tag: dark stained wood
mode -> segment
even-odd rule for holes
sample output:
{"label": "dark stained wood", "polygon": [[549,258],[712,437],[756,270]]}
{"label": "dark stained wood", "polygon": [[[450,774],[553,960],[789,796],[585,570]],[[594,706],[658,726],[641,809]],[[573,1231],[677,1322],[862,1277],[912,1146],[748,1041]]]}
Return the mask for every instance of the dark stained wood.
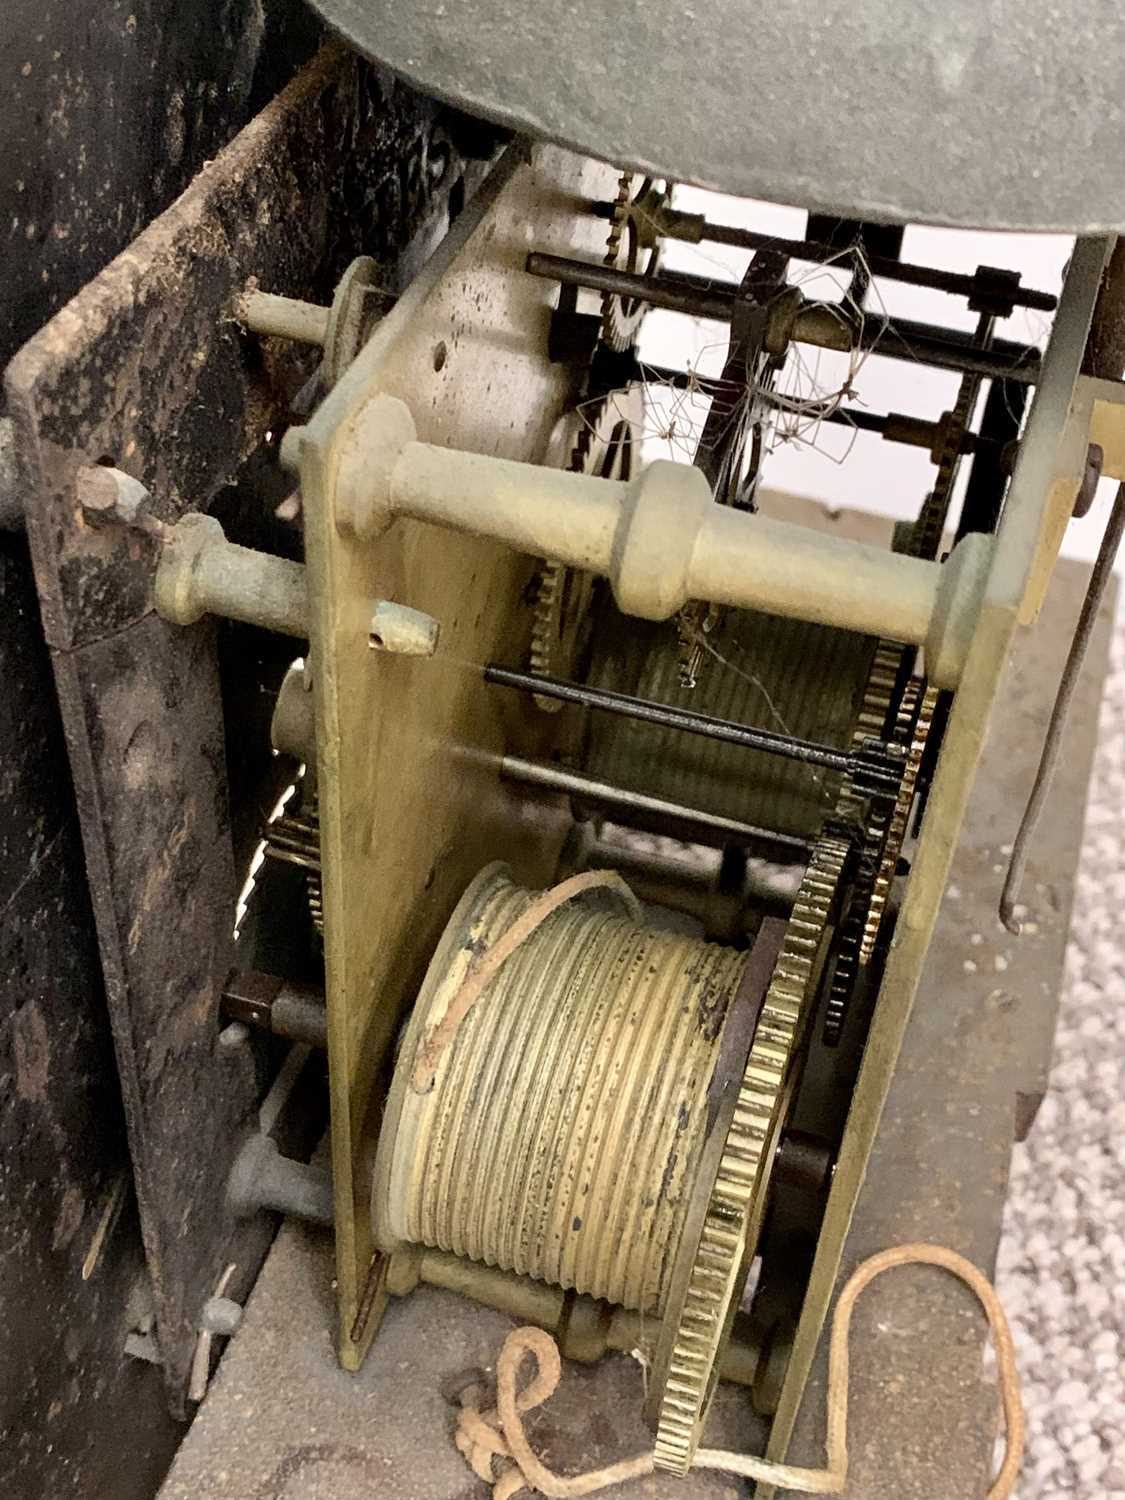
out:
{"label": "dark stained wood", "polygon": [[327,300],[342,268],[361,250],[381,260],[391,289],[446,222],[445,195],[460,176],[460,159],[444,135],[436,138],[437,106],[335,48],[328,48],[199,175],[188,191],[26,346],[8,368],[7,391],[29,498],[28,533],[77,793],[144,1237],[173,1409],[181,1411],[199,1311],[226,1264],[238,1263],[235,1296],[251,1282],[271,1231],[267,1222],[238,1226],[223,1208],[224,1179],[265,1084],[261,1052],[217,1049],[220,987],[231,965],[234,904],[239,883],[232,851],[222,703],[212,624],[182,630],[165,624],[152,611],[153,543],[130,532],[86,526],[73,500],[73,478],[79,465],[107,458],[148,485],[164,520],[202,508],[236,480],[314,367],[309,353],[245,337],[232,317],[233,299],[253,276],[268,290]]}

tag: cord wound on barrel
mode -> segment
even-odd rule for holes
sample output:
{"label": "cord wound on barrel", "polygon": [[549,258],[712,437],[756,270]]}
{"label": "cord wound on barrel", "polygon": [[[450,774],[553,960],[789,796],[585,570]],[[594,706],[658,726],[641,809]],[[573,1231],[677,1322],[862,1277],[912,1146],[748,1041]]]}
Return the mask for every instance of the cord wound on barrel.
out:
{"label": "cord wound on barrel", "polygon": [[[373,1210],[381,1245],[423,1244],[655,1315],[663,1308],[707,1124],[707,1103],[724,1021],[745,965],[744,953],[645,926],[632,895],[615,888],[533,893],[518,886],[502,866],[491,866],[468,889],[434,957],[403,1043],[380,1141]],[[438,1057],[423,1058],[424,1048],[464,994],[473,971],[484,972],[495,951],[505,955],[445,1041]],[[433,1066],[432,1089],[420,1093],[414,1085],[420,1057]]]}

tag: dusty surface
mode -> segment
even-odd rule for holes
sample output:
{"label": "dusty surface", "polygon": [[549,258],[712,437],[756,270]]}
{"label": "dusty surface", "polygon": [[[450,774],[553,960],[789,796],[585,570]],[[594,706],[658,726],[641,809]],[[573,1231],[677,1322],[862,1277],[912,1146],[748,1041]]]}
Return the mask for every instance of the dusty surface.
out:
{"label": "dusty surface", "polygon": [[[161,1500],[378,1500],[472,1500],[487,1493],[452,1445],[454,1409],[440,1393],[444,1381],[472,1367],[491,1369],[512,1320],[426,1286],[402,1302],[392,1303],[371,1355],[357,1377],[338,1369],[333,1349],[332,1253],[328,1235],[288,1223],[279,1238],[251,1298],[243,1327],[224,1358],[209,1394],[161,1492]],[[567,1364],[559,1391],[528,1425],[534,1445],[548,1464],[568,1474],[636,1454],[652,1443],[640,1416],[643,1394],[641,1368],[627,1355],[612,1355],[595,1366]],[[670,1500],[686,1495],[731,1500],[743,1493],[736,1481],[713,1476],[691,1480],[690,1489],[671,1475],[630,1484],[629,1493],[641,1500]],[[724,1386],[709,1440],[740,1446],[753,1442],[754,1426],[741,1391]]]}
{"label": "dusty surface", "polygon": [[[1084,569],[1064,563],[1038,636],[1025,636],[1001,704],[880,1136],[847,1249],[845,1275],[864,1256],[891,1243],[919,1237],[952,1244],[989,1270],[995,1262],[1014,1128],[1045,1084],[1108,632],[1103,620],[1073,719],[1071,741],[1029,871],[1025,936],[1017,942],[1001,930],[995,914],[1008,845],[1015,830],[1084,581]],[[451,1447],[452,1411],[438,1392],[443,1377],[472,1365],[489,1366],[510,1321],[427,1288],[393,1307],[363,1373],[354,1379],[337,1370],[331,1354],[330,1259],[326,1243],[288,1226],[266,1265],[247,1314],[162,1494],[162,1500],[220,1496],[225,1500],[365,1500],[375,1489],[389,1500],[466,1500],[486,1494]],[[969,1292],[926,1268],[896,1272],[866,1295],[854,1319],[851,1414],[851,1500],[976,1500],[983,1494],[995,1427],[995,1394],[982,1370],[983,1325]],[[567,1473],[640,1450],[648,1438],[638,1416],[642,1379],[632,1360],[617,1355],[593,1369],[569,1365],[559,1392],[531,1430],[546,1460]],[[737,1389],[723,1386],[707,1442],[760,1451],[761,1436]],[[638,1481],[622,1494],[674,1497],[746,1493],[739,1481],[695,1477]],[[793,1457],[814,1464],[823,1460],[823,1392],[819,1368],[800,1419]],[[1048,1486],[1027,1496],[1099,1493]]]}
{"label": "dusty surface", "polygon": [[997,1278],[1017,1338],[1029,1423],[1028,1452],[1018,1492],[1019,1500],[1053,1500],[1057,1496],[1121,1500],[1125,1497],[1125,1374],[1121,1354],[1125,1336],[1125,1068],[1125,959],[1120,928],[1125,882],[1122,812],[1125,794],[1125,645],[1118,627],[1103,707],[1076,896],[1076,911],[1048,1092],[1034,1130],[1014,1154]]}
{"label": "dusty surface", "polygon": [[[1046,1083],[1082,833],[1083,813],[1108,645],[1111,611],[1103,611],[1071,718],[1068,744],[1037,836],[1023,892],[1024,933],[1018,940],[1004,931],[995,913],[1008,855],[1037,762],[1053,694],[1086,582],[1084,566],[1060,563],[1037,632],[1020,632],[1011,669],[1001,689],[977,782],[876,1146],[845,1250],[841,1283],[864,1257],[893,1243],[929,1239],[962,1251],[990,1274],[995,1264],[1015,1131],[1029,1125]],[[984,1494],[997,1423],[995,1390],[983,1367],[984,1321],[971,1293],[937,1270],[911,1267],[890,1273],[860,1301],[853,1324],[849,1496],[872,1500],[975,1500]],[[823,1462],[825,1337],[798,1422],[791,1453],[796,1462]],[[1091,1496],[1093,1489],[1030,1491]]]}
{"label": "dusty surface", "polygon": [[[325,298],[338,273],[360,248],[375,253],[388,286],[407,278],[421,241],[445,215],[444,200],[423,171],[436,107],[329,47],[198,174],[188,189],[26,346],[4,372],[27,500],[27,530],[76,789],[146,1253],[172,1409],[180,1411],[202,1303],[230,1261],[248,1287],[268,1241],[260,1228],[236,1225],[222,1212],[226,1175],[262,1088],[252,1048],[231,1056],[216,1048],[218,996],[233,960],[231,927],[239,884],[228,795],[228,741],[247,743],[266,682],[235,687],[229,671],[221,677],[213,625],[176,628],[152,609],[153,545],[130,530],[88,526],[73,492],[77,468],[106,457],[150,489],[153,511],[169,522],[212,503],[241,475],[255,489],[244,463],[286,418],[291,391],[305,379],[307,354],[272,355],[268,342],[244,337],[233,316],[234,299],[252,276],[276,292]],[[370,189],[361,209],[351,199],[360,180]],[[232,540],[257,540],[232,528]]]}

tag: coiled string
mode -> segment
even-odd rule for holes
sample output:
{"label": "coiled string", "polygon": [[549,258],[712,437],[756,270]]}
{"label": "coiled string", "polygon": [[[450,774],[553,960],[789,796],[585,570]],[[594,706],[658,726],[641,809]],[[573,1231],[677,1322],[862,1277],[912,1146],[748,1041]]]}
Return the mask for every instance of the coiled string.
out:
{"label": "coiled string", "polygon": [[[988,1492],[987,1500],[1008,1500],[1016,1482],[1024,1448],[1025,1425],[1013,1339],[1003,1308],[992,1284],[974,1264],[952,1249],[927,1243],[909,1243],[879,1252],[861,1263],[843,1288],[832,1321],[827,1390],[826,1468],[813,1469],[772,1462],[763,1458],[719,1449],[698,1449],[692,1467],[719,1470],[813,1494],[840,1494],[848,1474],[847,1415],[850,1322],[856,1301],[867,1286],[886,1270],[910,1264],[928,1264],[942,1268],[966,1283],[979,1299],[985,1311],[996,1352],[1006,1442],[1004,1458]],[[497,1363],[497,1408],[483,1413],[470,1390],[464,1397],[454,1441],[476,1475],[492,1486],[494,1500],[505,1500],[525,1488],[561,1500],[586,1495],[654,1472],[651,1452],[574,1476],[561,1476],[546,1467],[532,1450],[524,1430],[522,1414],[544,1403],[560,1383],[561,1363],[555,1339],[539,1328],[517,1328],[506,1338]],[[528,1355],[535,1359],[535,1372],[527,1386],[517,1390],[519,1369]],[[495,1459],[507,1462],[499,1477],[492,1471]]]}
{"label": "coiled string", "polygon": [[588,891],[597,888],[611,889],[621,896],[635,915],[639,915],[639,905],[631,890],[619,874],[613,871],[596,870],[577,874],[540,893],[518,918],[484,954],[475,961],[440,1022],[429,1032],[419,1052],[412,1079],[412,1089],[421,1093],[430,1090],[441,1057],[452,1043],[463,1021],[502,967],[521,945],[527,941],[551,913]]}

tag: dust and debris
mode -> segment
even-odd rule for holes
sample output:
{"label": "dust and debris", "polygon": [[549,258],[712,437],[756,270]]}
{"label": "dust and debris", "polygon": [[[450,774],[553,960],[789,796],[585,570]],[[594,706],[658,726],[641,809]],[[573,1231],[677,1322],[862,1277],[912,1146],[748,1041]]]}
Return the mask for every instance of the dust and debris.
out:
{"label": "dust and debris", "polygon": [[50,1069],[51,1048],[45,1019],[37,1003],[29,1000],[15,1012],[12,1025],[12,1036],[17,1094],[26,1101],[41,1102],[47,1099]]}
{"label": "dust and debris", "polygon": [[709,976],[700,987],[696,995],[696,1010],[699,1029],[704,1038],[709,1041],[713,1040],[719,1035],[726,1012],[729,993],[728,987]]}
{"label": "dust and debris", "polygon": [[168,110],[164,133],[164,143],[168,159],[172,165],[177,165],[182,158],[186,139],[186,131],[184,97],[182,90],[176,87],[171,93],[168,103]]}
{"label": "dust and debris", "polygon": [[78,1231],[84,1218],[86,1206],[84,1198],[79,1188],[71,1182],[64,1192],[55,1221],[52,1235],[51,1248],[56,1251],[68,1245]]}
{"label": "dust and debris", "polygon": [[[194,1335],[186,1311],[193,1277],[212,1285],[209,1250],[227,1226],[204,1219],[225,1174],[223,1154],[241,1099],[209,1085],[211,969],[227,967],[230,917],[224,901],[225,780],[213,656],[202,651],[175,674],[145,586],[150,559],[100,554],[75,519],[67,471],[76,454],[135,453],[135,469],[170,510],[213,494],[286,407],[288,392],[261,372],[220,317],[251,267],[278,290],[318,295],[366,234],[394,254],[413,232],[415,209],[387,196],[388,218],[351,212],[355,183],[394,177],[429,128],[433,108],[336,49],[328,51],[88,288],[29,343],[8,369],[9,399],[36,430],[37,484],[46,501],[34,538],[47,634],[71,673],[62,709],[97,771],[78,792],[82,806],[102,808],[103,826],[86,825],[87,845],[118,916],[99,925],[111,1002],[176,1039],[172,1061],[121,1069],[141,1153],[138,1181],[149,1252],[160,1265],[160,1309],[175,1374]],[[173,717],[184,733],[155,758],[137,745],[127,766],[122,753],[138,711],[117,722],[107,710],[107,685],[118,681],[131,695],[146,674],[163,698],[146,716]],[[31,1007],[13,1019],[13,1047],[19,1090],[27,1098],[42,1098],[51,1062],[44,1019]],[[184,159],[219,143],[211,105],[206,136],[196,134],[196,79],[190,77],[157,136],[163,161],[178,144],[182,118]],[[48,208],[30,195],[18,201],[20,226],[34,220],[33,238],[56,224],[69,226],[69,252],[77,254],[89,229],[89,214],[65,200]],[[117,209],[121,240],[139,231],[155,207],[148,189]],[[97,198],[111,165],[93,147],[81,189]],[[171,827],[169,788],[196,788],[189,821]],[[243,56],[251,64],[265,18],[262,5],[254,3]],[[229,71],[205,91],[229,122]],[[170,1203],[151,1191],[152,1181],[178,1183]],[[275,205],[273,219],[259,223],[258,206],[267,198]],[[183,1201],[200,1205],[187,1224],[179,1221]],[[273,229],[282,219],[300,231],[278,238]],[[126,34],[138,29],[139,11],[123,21]],[[114,214],[108,191],[100,206],[108,223]],[[210,355],[202,364],[191,355],[203,345]]]}

